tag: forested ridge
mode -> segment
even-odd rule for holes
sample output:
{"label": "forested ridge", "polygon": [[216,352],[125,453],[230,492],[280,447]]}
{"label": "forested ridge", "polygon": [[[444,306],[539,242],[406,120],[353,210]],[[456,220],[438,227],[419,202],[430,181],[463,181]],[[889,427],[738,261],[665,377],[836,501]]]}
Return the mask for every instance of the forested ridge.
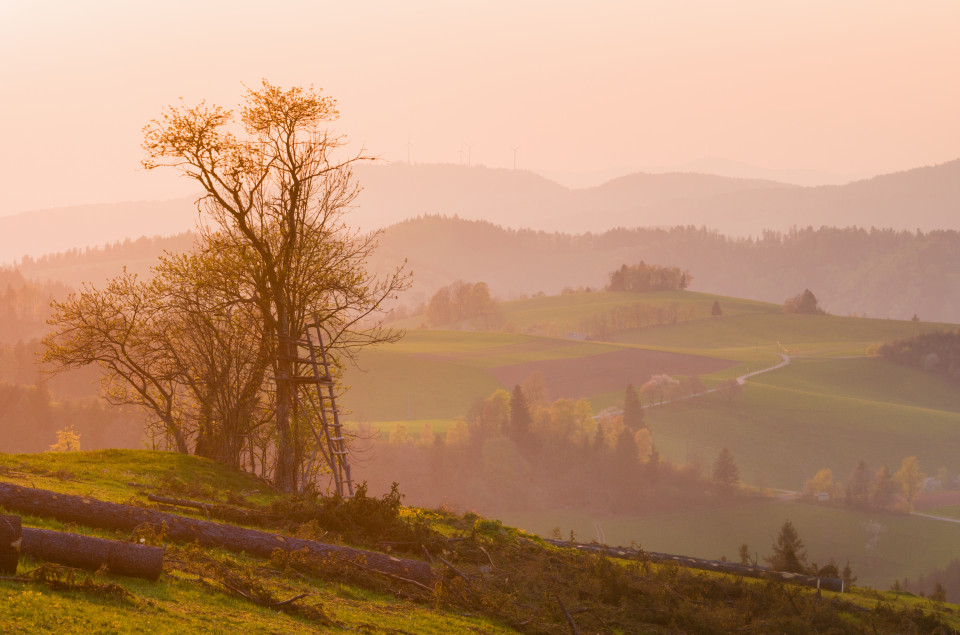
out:
{"label": "forested ridge", "polygon": [[[375,269],[385,270],[400,257],[407,257],[415,274],[415,289],[401,299],[412,307],[457,280],[485,280],[494,296],[502,297],[543,292],[554,295],[566,287],[601,287],[609,283],[609,273],[627,262],[677,263],[691,274],[693,290],[780,303],[799,289],[815,289],[822,307],[831,314],[906,319],[916,316],[925,321],[960,322],[960,232],[952,230],[916,232],[848,227],[796,228],[788,232],[769,232],[750,238],[729,237],[710,229],[693,227],[616,229],[601,233],[571,234],[502,228],[489,222],[430,216],[405,221],[386,228],[371,263]],[[145,238],[20,261],[15,268],[25,280],[55,280],[75,288],[85,281],[99,282],[126,267],[134,273],[146,272],[149,263],[164,250],[179,252],[193,245],[194,235],[187,233],[167,238]]]}

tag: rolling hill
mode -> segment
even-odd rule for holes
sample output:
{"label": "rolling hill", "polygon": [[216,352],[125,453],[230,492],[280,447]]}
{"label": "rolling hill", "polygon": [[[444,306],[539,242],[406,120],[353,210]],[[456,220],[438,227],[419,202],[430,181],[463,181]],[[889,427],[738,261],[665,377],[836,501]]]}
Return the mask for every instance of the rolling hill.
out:
{"label": "rolling hill", "polygon": [[[354,386],[342,399],[346,407],[355,409],[354,418],[387,433],[401,423],[415,435],[426,421],[435,435],[445,436],[453,418],[465,415],[473,401],[524,380],[527,373],[541,372],[551,398],[589,398],[594,411],[622,404],[625,384],[641,385],[652,373],[698,374],[707,386],[776,365],[784,354],[791,356],[788,366],[747,378],[741,392],[718,391],[659,406],[644,397],[646,421],[661,457],[708,472],[712,461],[725,447],[733,453],[744,483],[795,491],[820,468],[828,468],[842,482],[861,459],[874,469],[886,463],[894,472],[906,456],[916,456],[923,471],[953,476],[960,472],[960,395],[947,378],[866,356],[874,344],[956,325],[846,317],[785,314],[775,305],[685,291],[643,294],[575,293],[504,302],[504,317],[522,332],[506,333],[413,329],[400,344],[365,352],[360,361],[366,372],[349,371],[346,381]],[[764,555],[768,534],[787,518],[800,527],[814,561],[848,557],[864,582],[884,588],[895,578],[920,576],[953,557],[953,545],[960,537],[960,525],[886,512],[855,510],[844,506],[764,499],[736,506],[642,514],[617,514],[605,509],[523,509],[488,502],[482,510],[544,535],[556,527],[589,537],[709,557],[733,556],[744,541]],[[523,334],[543,328],[546,320],[565,325],[637,302],[691,306],[684,321],[624,331],[605,343]],[[865,548],[868,523],[880,524],[879,547]],[[725,310],[721,317],[709,316],[714,300]]]}
{"label": "rolling hill", "polygon": [[[356,166],[357,181],[365,188],[356,202],[352,224],[364,230],[373,230],[419,216],[437,214],[491,222],[513,228],[527,227],[550,232],[602,232],[619,227],[704,226],[733,236],[762,235],[764,231],[785,231],[798,226],[855,226],[929,231],[960,228],[955,212],[960,205],[960,160],[835,186],[803,187],[756,179],[742,179],[692,173],[631,174],[594,187],[571,190],[531,172],[450,165],[373,164]],[[191,229],[197,219],[192,197],[175,200],[72,207],[23,213],[0,218],[0,262],[130,238],[177,233]]]}

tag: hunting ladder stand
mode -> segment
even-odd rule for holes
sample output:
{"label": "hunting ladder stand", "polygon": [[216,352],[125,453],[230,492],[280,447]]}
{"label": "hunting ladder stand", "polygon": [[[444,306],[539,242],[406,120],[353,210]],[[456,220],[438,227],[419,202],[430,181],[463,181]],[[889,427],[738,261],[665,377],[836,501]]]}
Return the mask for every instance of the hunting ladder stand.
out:
{"label": "hunting ladder stand", "polygon": [[[318,317],[314,315],[313,323],[306,324],[304,338],[285,338],[295,346],[295,355],[287,358],[295,363],[295,369],[292,377],[277,379],[290,382],[292,392],[298,405],[302,410],[301,391],[320,424],[319,431],[313,421],[308,420],[316,442],[315,449],[303,476],[309,476],[319,452],[330,471],[336,493],[345,498],[353,497],[354,490],[344,433],[336,401],[335,384],[330,371],[330,365],[323,339],[323,334]],[[306,367],[307,374],[300,374],[301,367]],[[306,351],[306,356],[301,355],[302,350]]]}

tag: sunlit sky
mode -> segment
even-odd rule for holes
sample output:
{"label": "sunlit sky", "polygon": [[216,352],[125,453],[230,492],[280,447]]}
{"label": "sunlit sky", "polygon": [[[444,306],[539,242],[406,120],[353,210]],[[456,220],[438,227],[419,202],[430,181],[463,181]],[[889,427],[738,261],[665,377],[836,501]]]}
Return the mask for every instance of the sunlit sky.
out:
{"label": "sunlit sky", "polygon": [[236,106],[245,85],[256,86],[262,77],[284,86],[312,84],[338,100],[342,116],[335,128],[388,161],[467,163],[527,169],[551,175],[623,172],[657,166],[681,166],[705,159],[723,159],[769,169],[802,169],[863,176],[960,158],[960,1],[768,0],[558,1],[250,2],[244,1],[0,0],[0,189],[0,214],[71,204],[169,198],[193,192],[189,183],[172,175],[140,170],[142,126],[179,98]]}

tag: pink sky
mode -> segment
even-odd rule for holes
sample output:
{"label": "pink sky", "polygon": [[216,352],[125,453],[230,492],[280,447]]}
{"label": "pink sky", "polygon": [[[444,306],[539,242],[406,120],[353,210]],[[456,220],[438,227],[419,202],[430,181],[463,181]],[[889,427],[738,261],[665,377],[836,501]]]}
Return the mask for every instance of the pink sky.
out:
{"label": "pink sky", "polygon": [[545,173],[608,173],[721,158],[770,169],[808,169],[844,175],[872,174],[943,162],[960,156],[960,1],[893,2],[878,0],[557,2],[384,2],[165,2],[2,0],[0,4],[0,139],[0,214],[70,204],[168,198],[192,192],[189,184],[171,175],[139,170],[141,127],[180,97],[235,106],[245,84],[256,85],[262,76],[282,85],[312,84],[337,99],[343,116],[335,127],[387,160],[407,160],[424,163],[466,161],[468,143],[473,164],[512,168],[515,145],[519,167]]}

